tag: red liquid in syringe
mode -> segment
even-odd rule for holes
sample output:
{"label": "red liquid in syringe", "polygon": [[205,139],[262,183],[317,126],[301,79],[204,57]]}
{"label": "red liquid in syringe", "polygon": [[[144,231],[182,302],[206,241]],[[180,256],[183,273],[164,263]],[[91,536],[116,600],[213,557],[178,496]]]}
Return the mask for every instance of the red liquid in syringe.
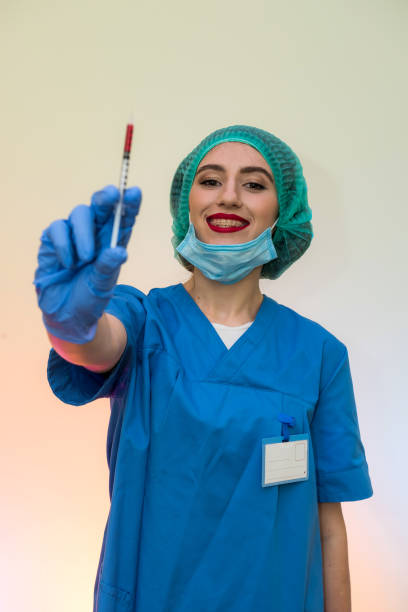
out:
{"label": "red liquid in syringe", "polygon": [[133,124],[128,124],[126,130],[124,149],[123,153],[119,187],[120,193],[120,198],[115,209],[113,226],[110,247],[112,248],[116,247],[118,238],[123,205],[123,198],[124,190],[126,189],[129,165],[130,161],[130,155],[133,133]]}

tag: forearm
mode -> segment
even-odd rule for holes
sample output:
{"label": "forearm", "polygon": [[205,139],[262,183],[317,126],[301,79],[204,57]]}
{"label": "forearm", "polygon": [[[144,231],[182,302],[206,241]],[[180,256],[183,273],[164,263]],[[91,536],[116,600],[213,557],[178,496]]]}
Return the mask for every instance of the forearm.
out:
{"label": "forearm", "polygon": [[351,612],[351,594],[350,579],[348,561],[348,554],[346,529],[343,522],[343,529],[337,528],[336,533],[321,538],[323,562],[324,602],[324,612]]}
{"label": "forearm", "polygon": [[123,325],[118,319],[107,313],[103,313],[98,322],[96,333],[92,341],[84,344],[78,344],[65,341],[58,338],[47,332],[51,343],[56,352],[63,358],[73,364],[82,366],[94,372],[103,372],[108,371],[113,368],[119,360],[125,348],[127,340],[126,330]]}

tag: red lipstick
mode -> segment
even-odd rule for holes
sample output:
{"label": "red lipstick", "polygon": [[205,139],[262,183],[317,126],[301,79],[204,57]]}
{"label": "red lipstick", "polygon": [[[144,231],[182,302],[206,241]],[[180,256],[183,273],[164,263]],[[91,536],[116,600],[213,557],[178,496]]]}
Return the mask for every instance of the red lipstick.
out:
{"label": "red lipstick", "polygon": [[[249,222],[245,219],[239,216],[234,214],[222,213],[216,213],[207,217],[206,221],[211,230],[222,233],[227,233],[240,231],[249,225]],[[223,227],[218,225],[212,224],[211,221],[216,219],[233,220],[238,221],[242,223],[242,225],[235,225]]]}

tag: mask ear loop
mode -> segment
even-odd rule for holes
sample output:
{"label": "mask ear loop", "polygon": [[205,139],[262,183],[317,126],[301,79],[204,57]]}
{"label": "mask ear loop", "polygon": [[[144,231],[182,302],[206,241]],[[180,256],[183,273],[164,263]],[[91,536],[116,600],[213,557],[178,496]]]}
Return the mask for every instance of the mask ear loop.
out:
{"label": "mask ear loop", "polygon": [[271,235],[273,238],[274,231],[273,231],[279,219],[279,216],[278,216],[274,223],[271,227]]}

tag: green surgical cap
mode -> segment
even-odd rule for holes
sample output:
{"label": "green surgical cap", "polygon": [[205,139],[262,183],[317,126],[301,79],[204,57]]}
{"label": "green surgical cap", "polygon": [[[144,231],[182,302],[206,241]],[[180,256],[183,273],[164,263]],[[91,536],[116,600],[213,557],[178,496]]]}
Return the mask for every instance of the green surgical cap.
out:
{"label": "green surgical cap", "polygon": [[300,161],[288,145],[269,132],[254,127],[242,125],[234,125],[214,131],[199,143],[194,149],[179,165],[173,178],[170,195],[170,206],[173,219],[172,229],[173,233],[172,242],[176,259],[186,268],[186,262],[175,249],[182,242],[189,228],[189,195],[199,163],[212,148],[221,143],[234,141],[248,144],[257,149],[269,165],[275,178],[279,209],[279,218],[273,240],[278,258],[263,265],[260,278],[276,279],[306,251],[314,235],[311,222],[312,213],[307,200],[307,187]]}

